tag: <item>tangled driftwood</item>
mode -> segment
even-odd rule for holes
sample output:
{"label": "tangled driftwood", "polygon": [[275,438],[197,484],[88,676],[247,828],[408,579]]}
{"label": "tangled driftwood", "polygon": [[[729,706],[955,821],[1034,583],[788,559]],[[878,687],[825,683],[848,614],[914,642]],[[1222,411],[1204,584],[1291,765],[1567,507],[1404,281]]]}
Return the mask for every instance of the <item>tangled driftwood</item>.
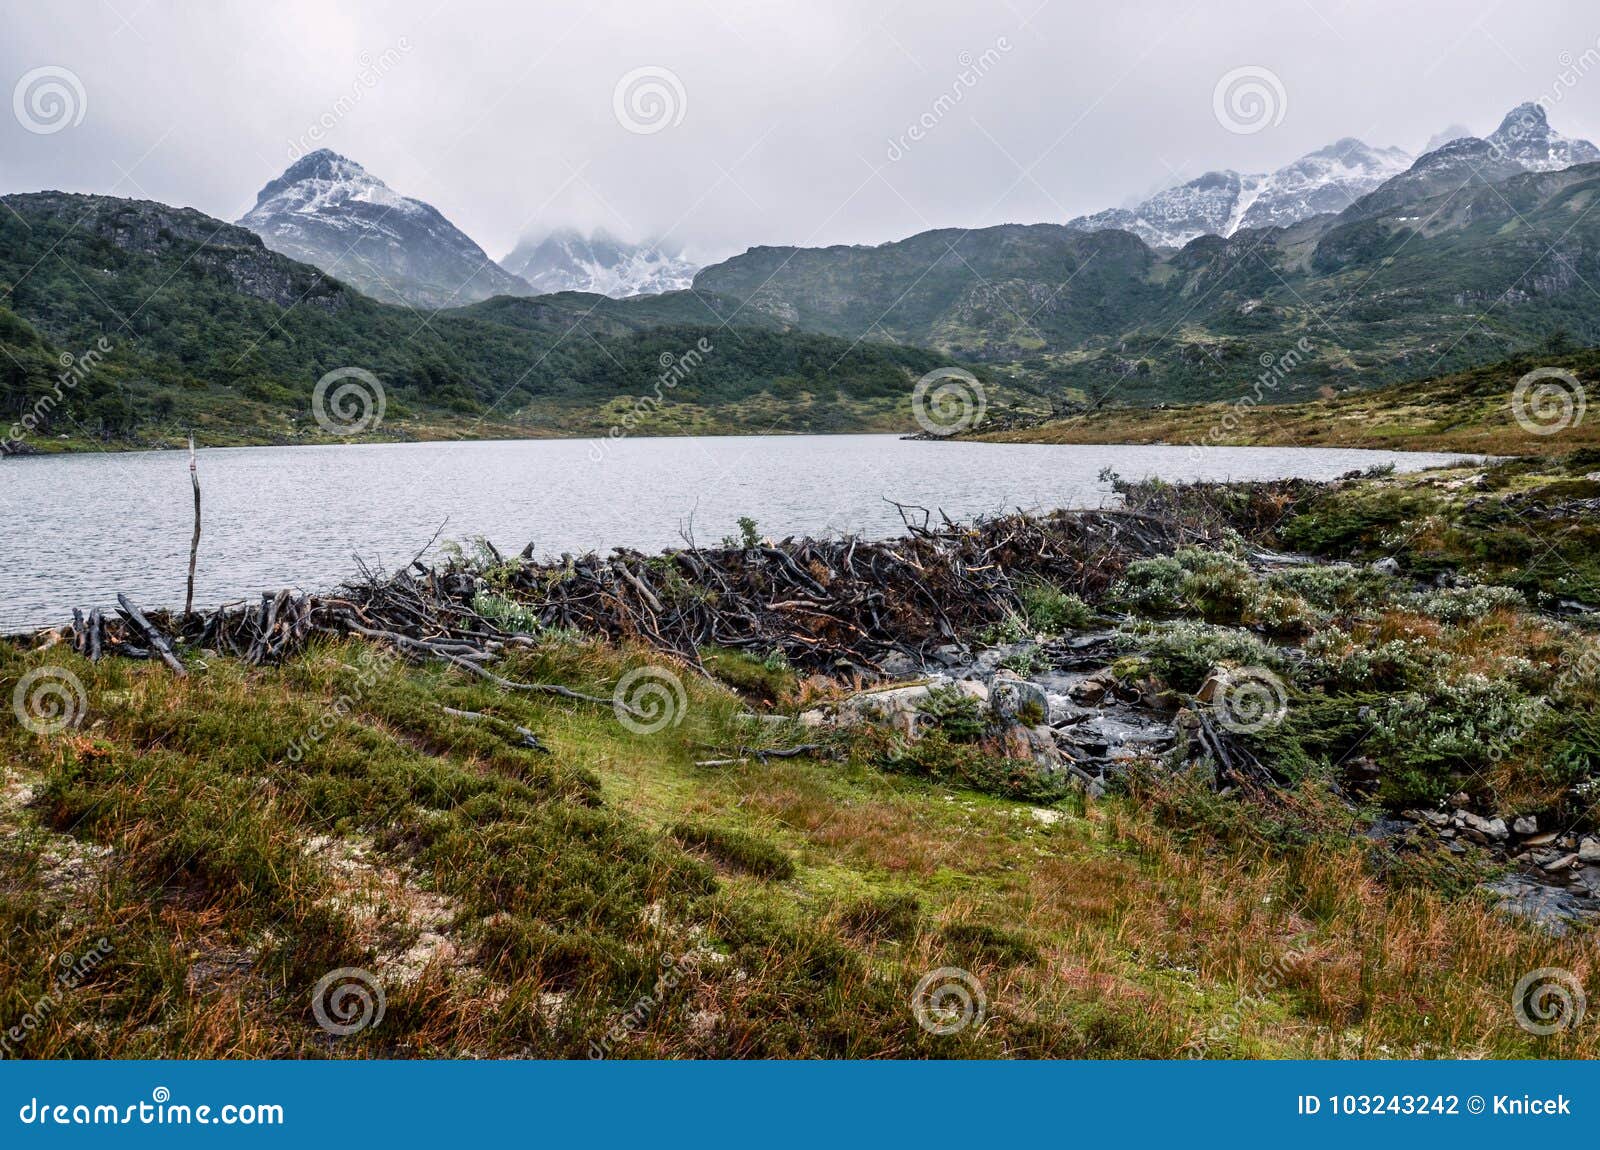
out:
{"label": "tangled driftwood", "polygon": [[103,654],[162,659],[182,671],[173,648],[220,650],[250,663],[272,662],[301,649],[316,635],[358,635],[390,644],[410,658],[443,660],[506,687],[587,698],[561,687],[508,681],[487,668],[507,649],[537,644],[536,635],[502,626],[506,606],[546,627],[642,642],[697,666],[707,646],[759,652],[782,651],[796,667],[872,677],[894,653],[919,661],[1020,609],[1019,584],[1035,577],[1090,597],[1102,590],[1134,558],[1167,552],[1194,534],[1174,520],[1132,511],[1106,510],[1005,515],[960,525],[902,509],[908,533],[888,541],[791,539],[745,547],[687,547],[652,556],[625,550],[546,562],[523,555],[430,568],[419,562],[387,578],[362,567],[362,578],[328,596],[282,591],[197,614],[143,613],[123,596],[118,617],[76,611],[71,636],[75,649],[93,660]]}

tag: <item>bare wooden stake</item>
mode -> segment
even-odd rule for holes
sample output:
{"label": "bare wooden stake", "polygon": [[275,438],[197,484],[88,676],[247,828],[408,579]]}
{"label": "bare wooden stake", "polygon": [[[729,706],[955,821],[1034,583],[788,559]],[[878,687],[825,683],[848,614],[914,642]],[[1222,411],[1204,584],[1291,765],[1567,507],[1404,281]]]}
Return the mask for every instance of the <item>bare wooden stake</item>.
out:
{"label": "bare wooden stake", "polygon": [[184,615],[186,619],[192,616],[193,610],[194,589],[198,547],[201,535],[201,489],[198,479],[194,436],[190,434],[188,442],[189,450],[189,467],[193,489],[194,503],[194,524],[189,561],[186,598]]}

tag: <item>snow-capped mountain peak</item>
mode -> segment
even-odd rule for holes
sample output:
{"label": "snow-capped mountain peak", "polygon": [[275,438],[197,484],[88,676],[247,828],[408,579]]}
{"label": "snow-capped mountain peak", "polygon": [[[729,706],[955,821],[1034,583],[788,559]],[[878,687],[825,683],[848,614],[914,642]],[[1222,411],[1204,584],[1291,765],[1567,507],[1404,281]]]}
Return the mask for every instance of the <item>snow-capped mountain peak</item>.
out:
{"label": "snow-capped mountain peak", "polygon": [[1361,217],[1387,211],[1468,186],[1498,182],[1525,172],[1551,171],[1600,160],[1600,148],[1585,140],[1567,138],[1550,127],[1545,109],[1537,103],[1525,103],[1513,109],[1490,136],[1481,138],[1470,135],[1457,136],[1420,156],[1413,165],[1362,199],[1350,211]]}
{"label": "snow-capped mountain peak", "polygon": [[566,227],[541,236],[525,238],[502,262],[503,266],[526,281],[536,292],[583,291],[619,298],[642,294],[653,294],[689,288],[698,267],[675,248],[658,242],[631,243],[600,229],[587,235]]}
{"label": "snow-capped mountain peak", "polygon": [[1535,102],[1527,102],[1513,109],[1487,139],[1493,153],[1514,159],[1527,171],[1550,171],[1600,160],[1600,150],[1586,140],[1568,138],[1550,127],[1545,107]]}
{"label": "snow-capped mountain peak", "polygon": [[394,191],[358,163],[326,148],[304,155],[261,189],[254,208],[237,222],[257,233],[270,249],[311,264],[381,300],[438,308],[461,305],[501,294],[529,294],[527,285],[495,264],[480,247],[429,204]]}
{"label": "snow-capped mountain peak", "polygon": [[1242,228],[1285,226],[1324,212],[1338,212],[1410,165],[1411,156],[1400,148],[1375,148],[1353,138],[1345,138],[1308,154],[1270,174],[1242,174],[1229,170],[1208,172],[1189,182],[1160,192],[1131,209],[1114,209],[1070,221],[1068,226],[1088,230],[1118,228],[1132,232],[1152,246],[1180,246],[1204,234],[1229,236]]}

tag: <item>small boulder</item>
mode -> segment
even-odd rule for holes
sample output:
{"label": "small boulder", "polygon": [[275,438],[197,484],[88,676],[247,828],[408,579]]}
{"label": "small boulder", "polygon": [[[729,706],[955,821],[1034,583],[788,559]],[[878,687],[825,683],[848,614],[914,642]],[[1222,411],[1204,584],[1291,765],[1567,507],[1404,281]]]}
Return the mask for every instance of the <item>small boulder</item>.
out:
{"label": "small boulder", "polygon": [[1099,705],[1105,698],[1110,688],[1110,678],[1108,673],[1100,673],[1080,681],[1069,688],[1069,696],[1075,702],[1081,705],[1093,707]]}
{"label": "small boulder", "polygon": [[1502,818],[1487,819],[1464,811],[1458,811],[1454,822],[1463,828],[1474,841],[1485,842],[1502,842],[1510,838],[1510,830]]}
{"label": "small boulder", "polygon": [[1580,840],[1577,852],[1577,858],[1585,864],[1600,863],[1600,838],[1589,836]]}
{"label": "small boulder", "polygon": [[1394,576],[1398,576],[1401,571],[1399,561],[1392,557],[1384,557],[1372,563],[1369,568],[1379,574]]}
{"label": "small boulder", "polygon": [[1044,689],[1037,684],[1020,678],[1008,672],[999,672],[994,676],[989,689],[990,709],[997,719],[1010,723],[1020,722],[1029,727],[1046,722],[1050,714],[1049,698]]}
{"label": "small boulder", "polygon": [[1512,829],[1517,836],[1526,837],[1536,834],[1538,830],[1537,819],[1533,816],[1519,816],[1512,822]]}
{"label": "small boulder", "polygon": [[933,658],[948,667],[956,667],[966,660],[968,656],[964,648],[956,644],[945,644],[934,647],[930,652]]}
{"label": "small boulder", "polygon": [[1032,763],[1048,769],[1054,769],[1060,765],[1061,759],[1051,729],[1043,724],[1033,727],[1016,724],[1006,728],[1001,738],[1001,747],[1005,757],[1012,760]]}
{"label": "small boulder", "polygon": [[962,693],[977,700],[981,703],[988,704],[990,700],[990,689],[983,681],[975,679],[963,679],[955,682],[954,687]]}
{"label": "small boulder", "polygon": [[1568,870],[1577,864],[1579,860],[1577,854],[1567,854],[1542,864],[1542,869],[1548,873],[1555,873]]}
{"label": "small boulder", "polygon": [[863,722],[883,723],[913,738],[918,734],[918,716],[920,705],[934,689],[948,684],[948,680],[941,677],[930,682],[864,692],[854,695],[840,703],[838,713],[840,724],[847,725]]}
{"label": "small boulder", "polygon": [[903,651],[891,651],[879,660],[879,668],[885,676],[892,678],[913,678],[921,672],[922,666],[918,660]]}

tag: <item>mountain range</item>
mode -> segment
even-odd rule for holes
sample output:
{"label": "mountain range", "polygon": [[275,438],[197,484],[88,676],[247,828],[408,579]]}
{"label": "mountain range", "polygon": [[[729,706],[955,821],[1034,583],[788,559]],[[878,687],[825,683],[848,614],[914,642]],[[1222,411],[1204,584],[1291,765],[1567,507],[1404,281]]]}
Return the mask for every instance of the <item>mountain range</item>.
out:
{"label": "mountain range", "polygon": [[500,295],[533,295],[569,291],[591,292],[616,298],[688,288],[697,267],[676,250],[657,243],[630,243],[601,230],[587,236],[569,228],[525,241],[499,263],[430,204],[398,193],[355,161],[325,148],[305,155],[260,190],[255,206],[237,222],[259,235],[270,249],[320,268],[381,301],[434,309],[464,305]]}
{"label": "mountain range", "polygon": [[[910,426],[910,386],[921,372],[961,362],[982,374],[995,407],[1179,401],[1237,396],[1290,349],[1310,345],[1272,390],[1285,399],[1462,369],[1554,341],[1599,343],[1600,149],[1556,134],[1538,106],[1523,105],[1486,138],[1454,137],[1359,196],[1351,173],[1390,166],[1394,157],[1343,140],[1269,176],[1246,209],[1233,200],[1222,223],[1179,248],[1149,243],[1137,230],[1051,223],[930,231],[879,246],[759,247],[695,273],[692,288],[614,299],[573,290],[546,294],[500,266],[429,206],[395,193],[352,162],[329,152],[310,154],[265,187],[243,227],[153,202],[49,192],[0,196],[0,399],[13,414],[52,382],[52,363],[109,339],[111,350],[65,397],[61,418],[81,433],[113,439],[170,423],[289,442],[304,434],[312,384],[322,373],[356,364],[379,375],[389,392],[392,429],[496,418],[499,430],[604,430],[635,397],[657,391],[663,366],[706,340],[717,352],[649,412],[649,428],[835,430]],[[667,267],[633,246],[562,233],[523,246],[516,266],[542,285],[619,266]],[[1295,218],[1327,194],[1350,200],[1341,210]],[[442,308],[425,326],[410,308]],[[1245,226],[1252,212],[1282,222]],[[619,295],[639,285],[610,280]]]}
{"label": "mountain range", "polygon": [[1408,168],[1413,158],[1399,148],[1375,148],[1350,137],[1310,153],[1276,171],[1263,174],[1243,174],[1230,170],[1208,172],[1179,186],[1158,193],[1132,209],[1112,209],[1070,220],[1067,226],[1084,231],[1115,229],[1130,231],[1152,247],[1180,247],[1204,234],[1230,236],[1240,229],[1289,225],[1318,214],[1340,211]]}
{"label": "mountain range", "polygon": [[[533,295],[579,290],[618,298],[688,289],[699,269],[678,249],[663,242],[629,242],[600,229],[587,235],[569,227],[527,237],[498,264],[432,206],[394,191],[354,161],[323,148],[298,160],[261,190],[254,208],[240,220],[274,250],[321,268],[380,300],[434,309],[470,303],[500,295]],[[1065,227],[1080,232],[1126,231],[1153,248],[1180,248],[1198,238],[1294,224],[1364,204],[1362,211],[1379,212],[1464,183],[1494,183],[1523,172],[1555,170],[1600,159],[1600,150],[1587,141],[1566,138],[1550,126],[1544,107],[1530,102],[1513,109],[1492,134],[1479,139],[1458,125],[1436,135],[1419,158],[1397,147],[1376,147],[1354,138],[1342,138],[1269,173],[1214,170],[1151,196],[1133,207],[1110,209],[1067,221]]]}
{"label": "mountain range", "polygon": [[1561,166],[1566,159],[1600,160],[1594,145],[1558,135],[1537,105],[1523,105],[1488,137],[1450,140],[1343,208],[1286,224],[1198,235],[1180,249],[1153,245],[1126,227],[1087,231],[1080,223],[933,231],[875,247],[757,247],[698,273],[695,289],[806,330],[932,347],[963,361],[981,363],[1051,395],[1143,402],[1215,398],[1240,394],[1261,369],[1305,336],[1317,352],[1273,388],[1285,397],[1461,369],[1557,338],[1600,343],[1600,310],[1593,308],[1600,264],[1600,162]]}
{"label": "mountain range", "polygon": [[1375,148],[1355,138],[1343,138],[1268,174],[1243,174],[1230,170],[1210,171],[1180,185],[1162,191],[1134,207],[1111,209],[1069,221],[1067,226],[1086,231],[1113,229],[1130,231],[1152,247],[1180,247],[1203,235],[1231,236],[1239,230],[1290,225],[1323,213],[1340,213],[1381,188],[1389,189],[1377,204],[1393,204],[1472,179],[1490,183],[1526,171],[1547,171],[1600,160],[1600,150],[1588,141],[1569,139],[1550,127],[1544,107],[1530,101],[1512,110],[1490,136],[1480,139],[1457,125],[1434,137],[1421,157],[1414,158],[1398,147]]}

